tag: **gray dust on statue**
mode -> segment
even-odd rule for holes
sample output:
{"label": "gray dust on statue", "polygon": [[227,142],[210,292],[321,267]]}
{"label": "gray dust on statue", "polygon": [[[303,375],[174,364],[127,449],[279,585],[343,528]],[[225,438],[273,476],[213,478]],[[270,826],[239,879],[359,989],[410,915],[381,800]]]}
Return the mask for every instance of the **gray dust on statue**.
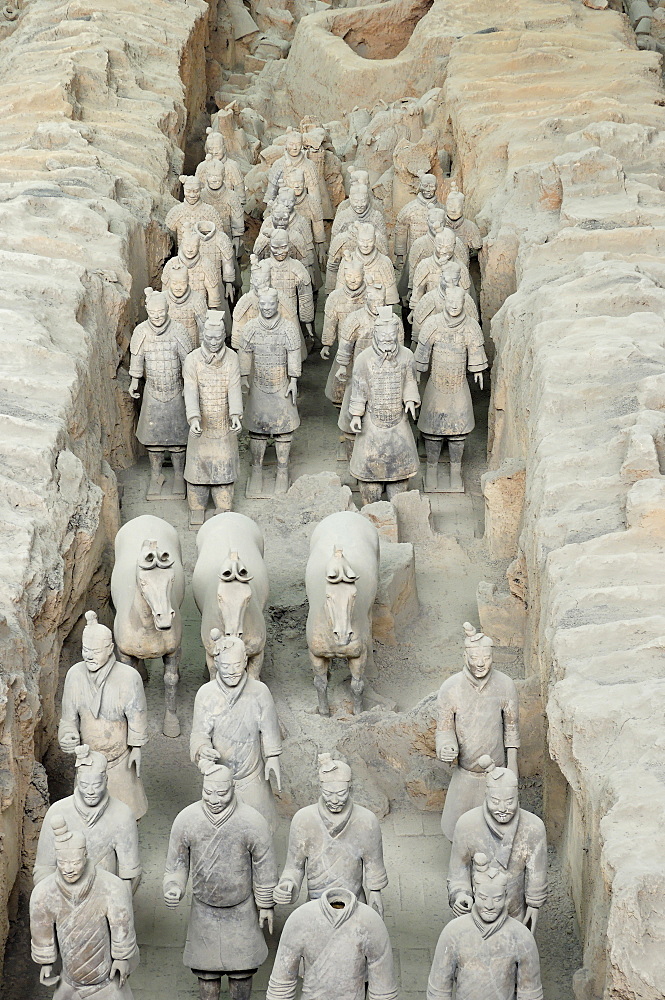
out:
{"label": "gray dust on statue", "polygon": [[56,871],[57,865],[55,836],[52,824],[53,816],[62,816],[70,831],[81,833],[85,838],[89,858],[92,865],[110,872],[130,884],[133,892],[137,889],[142,873],[139,857],[138,826],[132,811],[126,804],[108,794],[107,763],[105,756],[83,744],[75,748],[75,785],[73,794],[51,805],[44,818],[40,833],[33,875],[35,885]]}
{"label": "gray dust on statue", "polygon": [[439,689],[437,702],[436,755],[446,763],[456,762],[447,792],[441,822],[444,835],[452,842],[457,821],[464,813],[481,805],[485,798],[486,756],[490,757],[499,768],[507,765],[517,775],[517,751],[520,745],[519,726],[519,701],[516,686],[511,678],[494,668],[492,654],[493,640],[466,622],[463,626],[465,634],[465,661],[463,669],[446,680]]}
{"label": "gray dust on statue", "polygon": [[467,370],[473,374],[476,384],[483,389],[483,373],[488,367],[482,330],[476,321],[468,317],[464,309],[466,292],[459,286],[446,287],[443,311],[431,315],[420,328],[415,353],[415,365],[418,379],[432,367],[423,397],[418,423],[418,427],[424,439],[427,459],[425,482],[425,492],[438,491],[438,465],[444,438],[448,440],[450,467],[450,492],[465,492],[461,469],[465,440],[475,425],[472,401],[467,378]]}
{"label": "gray dust on statue", "polygon": [[273,932],[273,891],[277,881],[277,871],[271,833],[266,821],[253,807],[236,800],[232,770],[205,758],[200,765],[203,776],[202,800],[188,806],[177,815],[171,831],[163,885],[165,904],[172,908],[182,901],[190,875],[192,884],[192,899],[183,962],[198,979],[200,1000],[219,1000],[222,976],[228,976],[230,1000],[249,1000],[252,988],[252,978],[269,954],[263,932],[264,923]]}
{"label": "gray dust on statue", "polygon": [[137,821],[147,812],[147,801],[140,775],[142,746],[148,741],[147,706],[142,682],[138,672],[132,667],[115,659],[113,634],[110,629],[98,622],[96,612],[88,611],[85,616],[87,622],[82,634],[82,660],[68,669],[64,683],[58,741],[62,752],[73,754],[81,742],[104,754],[108,761],[107,780],[110,794],[131,808]]}
{"label": "gray dust on statue", "polygon": [[289,904],[296,901],[306,874],[308,899],[318,899],[327,889],[349,889],[361,902],[368,902],[383,918],[383,903],[380,892],[389,884],[384,862],[381,829],[378,819],[370,810],[353,802],[351,794],[352,773],[348,764],[326,753],[319,755],[318,775],[321,793],[318,802],[300,809],[291,821],[286,863],[273,897],[277,904]]}
{"label": "gray dust on statue", "polygon": [[473,884],[474,900],[470,913],[454,918],[444,927],[437,944],[427,987],[427,1000],[452,1000],[453,994],[460,1000],[487,998],[494,1000],[543,1000],[538,950],[533,936],[524,924],[508,915],[507,888],[509,877],[496,863],[490,863],[484,854],[480,853],[473,858]]}
{"label": "gray dust on statue", "polygon": [[547,845],[545,825],[539,817],[519,807],[518,777],[509,769],[496,766],[489,756],[479,760],[487,769],[485,799],[482,805],[463,814],[456,823],[452,845],[447,882],[449,903],[456,917],[470,912],[474,900],[472,873],[474,855],[483,852],[507,877],[507,906],[509,915],[523,923],[534,934],[540,910],[547,896]]}
{"label": "gray dust on statue", "polygon": [[185,452],[189,430],[186,417],[183,393],[182,365],[193,346],[184,328],[170,319],[166,294],[145,288],[147,320],[137,326],[131,338],[130,349],[131,358],[129,372],[131,379],[129,392],[132,397],[139,398],[139,380],[145,378],[141,410],[136,432],[139,441],[148,450],[151,472],[146,500],[162,499],[162,486],[165,481],[162,470],[165,453],[170,452],[174,470],[173,489],[164,499],[185,498],[184,472]]}
{"label": "gray dust on statue", "polygon": [[408,488],[408,481],[419,472],[419,460],[409,416],[415,420],[415,411],[420,402],[412,352],[398,343],[399,320],[388,305],[379,308],[379,316],[374,326],[372,345],[357,357],[354,364],[349,408],[351,432],[356,435],[349,471],[358,480],[362,505],[380,500],[384,489],[389,499]]}
{"label": "gray dust on statue", "polygon": [[232,507],[235,482],[239,472],[238,434],[241,430],[242,404],[239,361],[235,352],[225,346],[225,328],[222,314],[209,313],[204,327],[201,347],[188,355],[183,366],[184,396],[189,432],[184,476],[186,481],[190,528],[198,528],[205,520],[205,511],[211,492],[216,511],[228,511]]}
{"label": "gray dust on statue", "polygon": [[242,639],[223,636],[216,628],[210,632],[217,678],[199,687],[195,700],[190,745],[191,760],[197,764],[202,759],[219,760],[231,767],[239,799],[258,810],[265,818],[273,832],[276,827],[276,809],[269,776],[274,776],[279,792],[281,785],[280,756],[282,752],[281,734],[274,701],[267,685],[247,674],[247,654]]}
{"label": "gray dust on statue", "polygon": [[[30,901],[31,959],[40,966],[40,983],[45,986],[56,986],[54,1000],[134,1000],[127,978],[139,963],[131,897],[125,882],[101,867],[96,867],[88,855],[85,835],[79,830],[71,831],[62,815],[54,814],[50,819],[53,837],[56,870],[41,880],[33,890]],[[60,958],[62,965],[61,972],[53,975],[53,967]]]}
{"label": "gray dust on statue", "polygon": [[274,440],[277,458],[276,493],[286,493],[289,483],[288,464],[293,433],[301,423],[297,407],[297,381],[301,374],[300,334],[295,324],[280,316],[277,292],[274,288],[267,288],[259,293],[259,317],[246,323],[239,359],[244,386],[250,388],[243,423],[250,436],[251,474],[248,486],[248,495],[259,497],[263,495],[263,463],[268,440]]}

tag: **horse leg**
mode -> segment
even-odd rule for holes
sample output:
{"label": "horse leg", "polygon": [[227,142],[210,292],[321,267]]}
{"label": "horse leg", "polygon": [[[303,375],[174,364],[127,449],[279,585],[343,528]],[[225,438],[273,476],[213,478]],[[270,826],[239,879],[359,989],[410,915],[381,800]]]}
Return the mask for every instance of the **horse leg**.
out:
{"label": "horse leg", "polygon": [[329,658],[317,656],[310,651],[309,654],[314,676],[313,682],[318,694],[319,710],[319,714],[323,716],[330,716],[330,711],[327,693],[328,681]]}
{"label": "horse leg", "polygon": [[262,649],[248,658],[248,674],[259,681],[264,659],[264,649]]}
{"label": "horse leg", "polygon": [[165,712],[163,726],[163,735],[174,738],[180,736],[180,726],[176,711],[176,692],[179,679],[179,666],[181,655],[181,650],[179,647],[174,653],[163,656],[164,670],[165,702]]}
{"label": "horse leg", "polygon": [[347,661],[351,674],[351,688],[353,696],[353,715],[360,715],[363,711],[363,693],[365,685],[364,677],[367,658],[367,649],[365,648],[362,654],[356,658],[349,658]]}
{"label": "horse leg", "polygon": [[135,668],[139,674],[143,682],[147,683],[149,679],[149,675],[144,660],[132,655],[126,654],[119,650],[116,650],[116,659],[121,662],[125,663]]}

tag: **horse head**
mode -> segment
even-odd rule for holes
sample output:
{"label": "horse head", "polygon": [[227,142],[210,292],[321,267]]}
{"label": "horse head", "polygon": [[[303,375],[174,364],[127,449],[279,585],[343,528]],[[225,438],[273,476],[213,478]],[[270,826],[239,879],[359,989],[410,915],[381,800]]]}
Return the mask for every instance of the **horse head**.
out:
{"label": "horse head", "polygon": [[354,637],[352,617],[357,591],[356,582],[358,576],[346,560],[342,548],[336,545],[333,549],[333,554],[326,567],[326,577],[325,604],[335,640],[342,646],[347,646]]}
{"label": "horse head", "polygon": [[171,628],[175,612],[172,606],[171,595],[175,577],[174,564],[174,556],[167,550],[160,546],[156,540],[145,539],[142,544],[137,564],[136,579],[140,593],[150,610],[155,627],[158,631],[165,631]]}
{"label": "horse head", "polygon": [[243,637],[245,613],[250,601],[252,594],[250,583],[252,576],[240,559],[237,552],[230,552],[219,570],[219,581],[217,589],[217,599],[223,625],[224,635]]}

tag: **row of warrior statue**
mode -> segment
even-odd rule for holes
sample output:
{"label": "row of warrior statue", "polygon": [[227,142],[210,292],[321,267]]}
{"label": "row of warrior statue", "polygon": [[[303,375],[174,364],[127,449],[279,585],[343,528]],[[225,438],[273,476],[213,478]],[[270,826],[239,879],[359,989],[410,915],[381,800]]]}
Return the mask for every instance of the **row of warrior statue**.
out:
{"label": "row of warrior statue", "polygon": [[[232,1000],[250,1000],[253,976],[268,955],[264,932],[273,933],[274,906],[296,904],[304,887],[307,899],[286,918],[266,993],[267,1000],[292,1000],[302,977],[302,997],[311,1000],[395,1000],[399,996],[382,895],[388,883],[379,821],[370,810],[353,801],[351,767],[325,752],[318,756],[319,799],[296,813],[291,822],[286,860],[280,875],[273,845],[276,816],[271,779],[280,790],[281,729],[269,687],[249,674],[244,641],[213,631],[213,678],[196,693],[189,754],[202,775],[201,797],[178,814],[171,829],[163,880],[164,905],[178,907],[191,883],[191,905],[183,961],[198,979],[200,1000],[218,1000],[224,976]],[[139,962],[132,903],[142,875],[137,823],[148,807],[141,779],[142,750],[148,739],[146,701],[138,671],[115,658],[113,633],[89,611],[82,639],[83,660],[66,673],[59,738],[62,750],[75,756],[75,791],[49,808],[39,838],[30,911],[33,960],[41,966],[40,982],[56,986],[55,1000],[132,1000],[128,978]],[[429,1000],[542,1000],[539,958],[533,934],[547,893],[547,847],[544,823],[519,805],[517,758],[520,743],[518,695],[513,681],[493,666],[492,640],[465,622],[464,667],[441,685],[437,701],[436,754],[440,760],[454,765],[441,822],[451,847],[447,886],[452,917],[440,933],[427,984]]]}
{"label": "row of warrior statue", "polygon": [[[426,451],[425,491],[464,491],[461,468],[465,438],[475,426],[467,370],[481,387],[487,363],[469,266],[470,255],[482,246],[478,230],[463,214],[464,196],[454,185],[443,206],[437,199],[437,178],[423,173],[418,195],[400,210],[394,229],[391,260],[384,216],[369,190],[367,173],[354,171],[348,198],[337,206],[328,249],[322,209],[321,179],[304,150],[300,131],[287,132],[283,155],[272,166],[265,195],[266,215],[251,255],[249,290],[242,296],[239,260],[245,227],[243,181],[239,167],[225,152],[223,136],[209,130],[206,157],[193,176],[181,176],[184,200],[169,211],[165,223],[176,239],[178,253],[164,265],[161,292],[146,288],[147,320],[139,324],[131,338],[130,395],[140,398],[140,379],[145,379],[137,436],[149,453],[151,473],[147,499],[187,496],[191,527],[202,525],[210,495],[217,511],[231,509],[239,465],[237,437],[243,425],[248,433],[251,458],[247,497],[265,497],[263,462],[268,442],[274,442],[276,457],[275,493],[288,490],[290,444],[300,422],[297,399],[302,363],[315,344],[325,360],[338,342],[324,393],[339,410],[338,424],[363,504],[404,491],[421,468],[411,423],[416,420]],[[320,344],[314,326],[316,296],[323,284],[327,293]],[[439,484],[438,467],[444,439],[448,440],[451,483]],[[163,460],[168,451],[175,471],[171,493],[164,493]],[[401,302],[406,307],[414,352],[404,346],[404,324],[395,311]],[[429,371],[421,406],[418,381]]]}

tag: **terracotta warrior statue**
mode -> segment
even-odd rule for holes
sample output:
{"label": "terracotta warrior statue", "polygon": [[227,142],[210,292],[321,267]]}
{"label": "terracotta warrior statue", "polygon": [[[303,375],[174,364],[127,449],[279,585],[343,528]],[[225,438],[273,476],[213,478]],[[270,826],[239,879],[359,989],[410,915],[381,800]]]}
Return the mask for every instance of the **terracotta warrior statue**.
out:
{"label": "terracotta warrior statue", "polygon": [[269,174],[265,197],[266,205],[270,208],[283,182],[291,186],[290,180],[295,170],[301,171],[304,183],[304,188],[308,196],[313,218],[323,230],[323,211],[317,170],[313,163],[308,159],[303,147],[303,140],[300,131],[289,130],[286,137],[284,154],[274,162]]}
{"label": "terracotta warrior statue", "polygon": [[[233,311],[233,319],[231,345],[234,350],[241,350],[245,327],[250,321],[258,318],[260,314],[258,302],[260,292],[271,287],[271,276],[270,265],[267,260],[259,260],[253,253],[250,257],[250,288],[238,301]],[[297,326],[298,322],[297,313],[293,310],[289,301],[282,291],[277,291],[279,315]]]}
{"label": "terracotta warrior statue", "polygon": [[[362,307],[367,289],[363,267],[358,261],[351,261],[349,267],[345,269],[344,282],[328,295],[325,301],[321,356],[326,361],[329,357],[331,348],[338,338],[342,324],[349,314]],[[325,396],[339,407],[342,401],[344,390],[344,384],[336,379],[337,365],[336,359],[333,359],[325,389]]]}
{"label": "terracotta warrior statue", "polygon": [[263,463],[268,440],[274,440],[277,458],[276,493],[286,493],[289,484],[288,465],[293,433],[301,423],[297,407],[297,386],[301,371],[301,356],[299,331],[294,324],[280,316],[277,292],[274,288],[267,288],[259,294],[259,317],[246,324],[239,358],[241,375],[249,391],[243,423],[250,436],[251,466],[249,492],[261,497],[263,489]]}
{"label": "terracotta warrior statue", "polygon": [[232,241],[237,258],[241,253],[241,242],[245,229],[244,212],[242,204],[238,196],[225,183],[225,168],[218,160],[211,160],[206,173],[206,183],[201,194],[202,201],[207,205],[213,207],[221,220],[221,228]]}
{"label": "terracotta warrior statue", "polygon": [[[283,186],[279,190],[276,201],[273,205],[273,209],[277,204],[285,206],[288,210],[289,216],[287,231],[297,232],[301,237],[307,253],[303,258],[303,262],[310,272],[314,294],[319,290],[322,284],[321,273],[311,220],[308,216],[296,210],[296,193],[291,187]],[[271,232],[270,228],[271,222],[265,219],[260,230],[270,236]]]}
{"label": "terracotta warrior statue", "polygon": [[[420,263],[425,259],[433,255],[435,251],[436,234],[444,232],[446,219],[445,210],[437,208],[430,208],[427,215],[427,231],[414,242],[409,252],[408,263],[408,270],[407,293],[404,297],[406,301],[409,301],[412,291],[414,277]],[[400,293],[404,289],[400,278]]]}
{"label": "terracotta warrior statue", "polygon": [[446,837],[452,842],[457,821],[464,813],[481,805],[485,797],[486,774],[483,758],[488,755],[500,768],[506,765],[517,775],[517,751],[520,745],[519,728],[519,699],[513,679],[493,667],[492,656],[493,640],[465,622],[465,663],[463,669],[445,680],[438,693],[437,708],[436,750],[438,759],[448,763],[456,762],[447,793],[442,816],[442,829]]}
{"label": "terracotta warrior statue", "polygon": [[432,290],[426,293],[419,301],[413,313],[412,324],[412,342],[415,350],[418,339],[419,330],[427,319],[433,315],[444,311],[446,290],[449,287],[460,287],[465,291],[464,302],[464,309],[465,315],[475,322],[478,322],[478,312],[477,307],[465,284],[466,277],[468,273],[467,269],[462,270],[461,266],[457,262],[451,261],[442,269],[437,286]]}
{"label": "terracotta warrior statue", "polygon": [[295,197],[295,209],[296,213],[306,219],[310,226],[319,264],[323,266],[326,255],[326,238],[324,225],[320,212],[320,202],[318,198],[318,192],[311,197],[307,187],[304,170],[298,168],[288,168],[284,173],[280,186],[285,186],[293,190]]}
{"label": "terracotta warrior statue", "polygon": [[408,481],[419,472],[418,454],[408,417],[415,419],[415,411],[420,402],[412,353],[398,343],[399,321],[388,306],[379,308],[379,317],[374,326],[372,345],[355,358],[349,404],[350,429],[356,436],[349,471],[358,480],[362,505],[380,500],[384,488],[389,499],[408,488]]}
{"label": "terracotta warrior statue", "polygon": [[212,161],[218,161],[223,167],[225,180],[227,187],[232,190],[239,200],[244,209],[246,198],[245,187],[242,172],[236,160],[227,155],[225,136],[209,127],[206,130],[205,153],[205,159],[198,164],[195,175],[201,182],[202,186],[206,184],[208,172]]}
{"label": "terracotta warrior statue", "polygon": [[343,888],[329,888],[318,898],[305,903],[288,916],[282,932],[266,995],[266,1000],[295,1000],[299,974],[303,978],[302,996],[315,1000],[397,1000],[398,993],[388,932],[382,919],[373,908],[358,900],[350,890]]}
{"label": "terracotta warrior statue", "polygon": [[181,175],[179,179],[183,186],[183,201],[175,205],[168,213],[165,220],[166,228],[174,233],[178,248],[184,233],[194,227],[197,222],[208,221],[213,223],[220,228],[223,228],[222,221],[214,207],[202,201],[202,183],[194,176]]}
{"label": "terracotta warrior statue", "polygon": [[190,528],[196,528],[203,524],[208,500],[211,492],[216,511],[230,511],[233,502],[234,486],[239,471],[238,434],[241,430],[242,404],[239,361],[235,352],[225,346],[225,329],[222,314],[210,312],[203,330],[202,345],[187,357],[183,366],[184,396],[189,433],[184,474],[187,485]]}
{"label": "terracotta warrior statue", "polygon": [[168,907],[178,906],[191,876],[192,900],[183,960],[198,979],[200,1000],[219,1000],[223,975],[228,977],[230,1000],[250,1000],[253,975],[269,954],[262,931],[265,924],[273,932],[273,890],[278,878],[271,834],[266,821],[255,809],[236,798],[232,770],[205,758],[201,763],[203,783],[201,800],[186,807],[176,817],[171,832],[163,884],[164,899]]}
{"label": "terracotta warrior statue", "polygon": [[482,247],[482,239],[477,225],[464,217],[464,194],[455,188],[452,188],[446,200],[446,226],[455,232],[464,248],[464,259],[460,261],[468,266],[470,254],[476,254]]}
{"label": "terracotta warrior statue", "polygon": [[[383,918],[383,903],[380,892],[389,884],[384,864],[381,829],[378,820],[370,810],[354,803],[351,794],[352,769],[342,761],[333,759],[330,754],[320,754],[318,778],[322,794],[317,803],[299,810],[292,819],[286,864],[274,893],[274,901],[280,905],[296,902],[306,874],[309,899],[318,899],[328,888],[348,888],[362,903],[367,901]],[[366,901],[364,885],[370,897]]]}
{"label": "terracotta warrior statue", "polygon": [[314,307],[312,282],[310,274],[303,262],[292,257],[289,237],[285,230],[277,229],[271,234],[269,262],[272,288],[282,292],[288,300],[292,311],[296,312],[308,335],[313,339]]}
{"label": "terracotta warrior statue", "polygon": [[336,287],[339,269],[344,258],[352,254],[357,249],[359,226],[364,225],[370,226],[374,231],[376,250],[388,261],[388,241],[384,232],[374,227],[372,223],[361,223],[356,220],[332,238],[328,258],[326,273],[326,290],[331,291]]}
{"label": "terracotta warrior statue", "polygon": [[522,922],[530,931],[535,932],[538,916],[547,894],[547,845],[545,825],[539,817],[519,807],[518,777],[510,769],[498,767],[489,756],[486,761],[487,773],[484,804],[463,814],[456,824],[451,851],[447,882],[449,903],[456,917],[470,912],[474,900],[472,879],[473,857],[482,852],[507,878],[507,909],[510,916]]}
{"label": "terracotta warrior statue", "polygon": [[483,373],[488,367],[482,331],[477,323],[465,314],[464,307],[466,293],[462,287],[452,286],[446,289],[444,311],[431,315],[419,329],[415,358],[417,377],[431,369],[430,375],[423,397],[418,423],[418,427],[424,439],[427,459],[425,492],[436,492],[438,488],[438,464],[444,437],[448,440],[450,467],[450,492],[464,492],[461,468],[465,439],[475,426],[472,401],[467,379],[467,370],[473,374],[476,384],[483,388]]}
{"label": "terracotta warrior statue", "polygon": [[334,218],[336,206],[345,198],[341,161],[334,151],[328,130],[322,123],[307,115],[300,123],[304,146],[309,160],[314,166],[317,172],[324,219],[329,220]]}
{"label": "terracotta warrior statue", "polygon": [[[101,867],[96,867],[88,855],[85,835],[78,830],[70,831],[62,815],[54,814],[49,818],[53,833],[56,870],[41,880],[33,890],[30,901],[31,959],[40,966],[40,984],[56,987],[54,1000],[87,1000],[96,996],[101,1000],[134,1000],[127,978],[139,963],[131,897],[125,882]],[[60,958],[62,965],[60,973],[53,975],[53,967]]]}
{"label": "terracotta warrior statue", "polygon": [[462,256],[462,247],[452,230],[446,228],[437,233],[434,240],[434,249],[433,254],[422,259],[414,272],[411,296],[409,305],[412,313],[424,295],[433,290],[439,285],[441,274],[452,262],[457,262],[460,267],[460,281],[468,292],[470,285],[470,279],[468,268],[459,262]]}
{"label": "terracotta warrior statue", "polygon": [[237,794],[240,800],[258,810],[267,821],[273,832],[276,826],[276,811],[270,780],[272,774],[279,790],[281,785],[280,762],[282,747],[279,723],[273,698],[267,686],[247,673],[247,655],[242,639],[222,636],[218,629],[212,629],[211,634],[217,678],[199,688],[195,700],[190,746],[192,762],[198,763],[201,759],[220,760],[232,769]]}
{"label": "terracotta warrior statue", "polygon": [[139,441],[148,451],[151,473],[146,499],[151,500],[161,499],[164,480],[162,469],[165,453],[170,452],[174,470],[173,489],[164,498],[185,498],[185,488],[183,476],[188,429],[183,396],[182,365],[193,346],[184,328],[169,318],[167,297],[164,293],[145,288],[148,319],[135,328],[130,345],[131,358],[129,372],[131,379],[129,392],[132,397],[139,398],[139,380],[145,378],[141,410],[136,432]]}
{"label": "terracotta warrior statue", "polygon": [[470,913],[455,918],[444,927],[437,944],[428,982],[427,1000],[452,1000],[453,994],[460,998],[491,998],[495,1000],[543,1000],[538,951],[533,936],[524,924],[509,915],[507,904],[507,874],[489,861],[481,852],[474,857],[473,883],[474,901]]}
{"label": "terracotta warrior statue", "polygon": [[198,347],[207,313],[207,306],[205,296],[199,291],[194,290],[190,285],[188,268],[179,258],[175,258],[169,274],[168,283],[165,287],[169,320],[185,329],[190,341],[194,347]]}
{"label": "terracotta warrior statue", "polygon": [[137,822],[131,809],[124,803],[108,794],[107,763],[105,756],[84,744],[76,747],[74,794],[52,804],[45,816],[40,833],[33,875],[35,885],[56,871],[56,843],[52,822],[54,815],[63,817],[69,830],[81,833],[85,838],[88,856],[92,864],[112,873],[128,883],[134,892],[138,886],[142,871],[140,866]]}
{"label": "terracotta warrior statue", "polygon": [[372,201],[368,186],[353,182],[350,187],[347,207],[340,206],[336,213],[331,232],[331,240],[344,231],[353,223],[371,223],[378,232],[386,236],[386,222],[382,211]]}
{"label": "terracotta warrior statue", "polygon": [[370,224],[360,224],[355,227],[356,248],[352,255],[343,258],[339,267],[337,279],[337,287],[344,279],[344,271],[349,266],[350,260],[354,260],[362,264],[364,270],[366,282],[374,281],[382,283],[386,290],[386,305],[393,305],[399,303],[399,298],[393,265],[389,257],[379,251],[377,244],[377,234],[375,228]]}
{"label": "terracotta warrior statue", "polygon": [[271,236],[280,229],[288,236],[290,256],[308,266],[309,254],[306,242],[303,238],[302,232],[296,221],[295,213],[288,206],[278,198],[274,201],[270,216],[263,221],[260,232],[254,244],[253,252],[260,260],[270,255]]}
{"label": "terracotta warrior statue", "polygon": [[195,227],[186,231],[181,238],[177,255],[166,262],[162,274],[162,289],[167,290],[170,286],[173,272],[185,268],[188,272],[188,279],[190,287],[195,291],[204,295],[209,308],[218,309],[222,307],[221,273],[209,255],[201,254],[201,238]]}
{"label": "terracotta warrior statue", "polygon": [[427,232],[427,215],[430,207],[443,208],[437,198],[437,178],[432,174],[425,173],[420,176],[418,195],[403,207],[398,213],[395,225],[394,236],[394,251],[396,266],[403,269],[406,264],[408,272],[408,261],[409,253],[415,241]]}
{"label": "terracotta warrior statue", "polygon": [[223,229],[219,229],[211,222],[196,222],[193,231],[199,238],[199,251],[202,257],[207,258],[214,268],[216,275],[221,278],[224,294],[224,307],[229,313],[235,300],[236,291],[241,288],[242,282],[234,244],[230,238]]}
{"label": "terracotta warrior statue", "polygon": [[85,615],[87,623],[82,634],[82,660],[71,667],[65,677],[58,737],[60,749],[74,755],[79,744],[84,743],[91,749],[103,753],[107,760],[107,783],[109,793],[131,808],[136,819],[140,819],[147,811],[147,801],[140,776],[142,748],[148,740],[147,707],[142,681],[137,670],[115,658],[113,633],[98,621],[96,613],[88,610]]}

